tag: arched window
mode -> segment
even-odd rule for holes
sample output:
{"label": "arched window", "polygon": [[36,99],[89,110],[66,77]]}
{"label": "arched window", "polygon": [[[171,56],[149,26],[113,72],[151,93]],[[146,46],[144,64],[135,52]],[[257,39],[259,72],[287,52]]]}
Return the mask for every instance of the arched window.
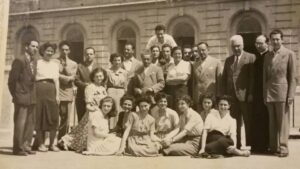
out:
{"label": "arched window", "polygon": [[246,12],[240,12],[234,17],[231,29],[233,30],[232,34],[239,34],[243,37],[244,41],[244,50],[251,53],[256,53],[255,42],[257,36],[261,34],[264,34],[266,29],[266,22],[263,16],[259,13],[255,11],[248,11]]}
{"label": "arched window", "polygon": [[125,26],[123,27],[122,27],[118,30],[117,35],[117,52],[119,53],[123,53],[124,47],[125,44],[128,43],[132,43],[136,48],[136,34],[134,30],[131,27]]}
{"label": "arched window", "polygon": [[182,46],[180,47],[187,46],[193,46],[195,41],[195,31],[191,25],[187,23],[183,22],[175,25],[172,33],[173,37],[175,40],[178,46]]}
{"label": "arched window", "polygon": [[78,24],[71,24],[73,25],[69,25],[64,29],[63,36],[63,40],[68,40],[71,46],[71,51],[70,58],[78,63],[79,63],[83,62],[84,50],[84,46],[85,38],[83,28]]}
{"label": "arched window", "polygon": [[17,35],[17,43],[18,41],[17,49],[15,54],[17,55],[15,56],[20,56],[20,55],[25,53],[25,46],[26,42],[28,42],[30,40],[39,40],[39,36],[37,31],[34,27],[30,26],[26,26],[21,29]]}

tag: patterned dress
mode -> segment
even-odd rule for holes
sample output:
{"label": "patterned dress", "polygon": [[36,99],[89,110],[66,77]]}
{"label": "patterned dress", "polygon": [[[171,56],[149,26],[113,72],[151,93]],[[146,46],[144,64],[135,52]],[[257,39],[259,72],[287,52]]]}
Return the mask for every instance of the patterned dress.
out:
{"label": "patterned dress", "polygon": [[[88,126],[89,112],[87,111],[84,115],[83,117],[76,127],[69,133],[63,137],[62,138],[59,142],[63,142],[64,146],[77,152],[81,152],[86,149],[87,145]],[[106,89],[102,86],[96,86],[95,84],[91,84],[85,88],[85,95],[86,103],[88,104],[92,104],[97,107],[99,106],[100,102],[107,94]]]}
{"label": "patterned dress", "polygon": [[150,133],[151,131],[155,130],[155,121],[153,117],[150,116],[152,115],[147,114],[144,118],[140,118],[138,114],[133,112],[129,114],[128,120],[126,124],[126,126],[132,126],[131,129],[127,142],[127,146],[126,153],[127,153],[134,156],[145,157],[151,157],[158,156],[159,146],[160,145],[156,143],[151,140]]}

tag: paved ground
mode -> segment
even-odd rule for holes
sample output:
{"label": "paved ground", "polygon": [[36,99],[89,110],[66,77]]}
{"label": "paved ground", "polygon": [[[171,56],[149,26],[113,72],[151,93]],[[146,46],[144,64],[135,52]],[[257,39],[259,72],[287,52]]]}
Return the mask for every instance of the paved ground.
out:
{"label": "paved ground", "polygon": [[237,157],[218,159],[211,160],[209,159],[195,159],[188,157],[157,157],[153,158],[129,157],[122,157],[112,156],[108,157],[92,156],[86,156],[72,152],[57,152],[37,153],[36,155],[23,157],[17,156],[13,156],[11,153],[11,145],[10,140],[12,139],[10,135],[1,135],[0,144],[0,169],[150,169],[159,168],[166,169],[170,168],[174,169],[178,168],[181,169],[192,169],[196,168],[205,169],[300,169],[300,139],[290,139],[290,156],[287,158],[279,158],[274,156],[258,155],[253,155],[247,158],[243,157]]}

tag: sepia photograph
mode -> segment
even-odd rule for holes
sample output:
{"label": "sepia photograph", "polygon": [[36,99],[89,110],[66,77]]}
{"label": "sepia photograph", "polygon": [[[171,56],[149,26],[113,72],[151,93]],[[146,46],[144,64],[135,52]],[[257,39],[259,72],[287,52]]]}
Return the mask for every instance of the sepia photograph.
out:
{"label": "sepia photograph", "polygon": [[181,169],[185,168],[222,169],[299,169],[300,159],[300,0],[0,0],[0,169]]}

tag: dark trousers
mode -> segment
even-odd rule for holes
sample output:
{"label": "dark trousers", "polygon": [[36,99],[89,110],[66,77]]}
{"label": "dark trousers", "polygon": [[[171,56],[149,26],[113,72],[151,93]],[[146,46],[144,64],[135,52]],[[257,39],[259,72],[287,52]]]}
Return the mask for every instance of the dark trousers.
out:
{"label": "dark trousers", "polygon": [[268,102],[267,105],[268,110],[269,114],[269,142],[270,150],[274,152],[284,153],[288,153],[288,147],[289,127],[289,108],[286,104],[286,102]]}
{"label": "dark trousers", "polygon": [[25,151],[23,150],[26,148],[30,148],[33,135],[35,120],[35,105],[24,106],[22,105],[14,104],[14,109],[15,107],[14,114],[14,126],[13,145],[13,152]]}
{"label": "dark trousers", "polygon": [[223,135],[221,132],[214,130],[210,132],[209,131],[207,138],[205,149],[205,153],[206,152],[210,154],[220,154],[225,155],[228,147],[234,145],[234,143],[232,139],[228,136]]}
{"label": "dark trousers", "polygon": [[237,123],[237,148],[248,146],[252,145],[251,144],[251,133],[252,109],[251,103],[246,102],[242,102],[235,98],[231,106],[231,113],[232,117],[236,119]]}
{"label": "dark trousers", "polygon": [[78,122],[81,120],[84,115],[86,111],[86,104],[84,98],[81,98],[77,97],[75,101],[77,114],[78,118]]}
{"label": "dark trousers", "polygon": [[58,140],[67,133],[69,128],[68,121],[68,117],[69,111],[71,111],[72,110],[71,105],[72,107],[72,102],[68,101],[61,101],[59,106],[60,122],[59,130],[58,135]]}

